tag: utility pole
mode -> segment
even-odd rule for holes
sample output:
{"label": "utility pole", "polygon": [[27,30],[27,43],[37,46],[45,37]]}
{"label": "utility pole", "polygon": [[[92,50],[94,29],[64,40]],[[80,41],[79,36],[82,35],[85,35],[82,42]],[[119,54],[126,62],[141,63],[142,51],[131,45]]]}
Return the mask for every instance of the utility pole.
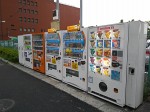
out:
{"label": "utility pole", "polygon": [[82,6],[82,0],[80,0],[80,29],[81,29],[83,25],[82,20],[82,10],[83,12],[82,8],[83,4]]}

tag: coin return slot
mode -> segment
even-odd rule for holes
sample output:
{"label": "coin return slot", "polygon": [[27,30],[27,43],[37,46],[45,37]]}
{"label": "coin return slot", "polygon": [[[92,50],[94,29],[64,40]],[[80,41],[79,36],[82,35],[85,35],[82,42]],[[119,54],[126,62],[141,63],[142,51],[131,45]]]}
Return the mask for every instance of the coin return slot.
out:
{"label": "coin return slot", "polygon": [[116,88],[114,88],[114,92],[117,93],[118,93],[118,89]]}
{"label": "coin return slot", "polygon": [[130,67],[129,68],[129,73],[130,75],[134,75],[135,71],[135,69]]}

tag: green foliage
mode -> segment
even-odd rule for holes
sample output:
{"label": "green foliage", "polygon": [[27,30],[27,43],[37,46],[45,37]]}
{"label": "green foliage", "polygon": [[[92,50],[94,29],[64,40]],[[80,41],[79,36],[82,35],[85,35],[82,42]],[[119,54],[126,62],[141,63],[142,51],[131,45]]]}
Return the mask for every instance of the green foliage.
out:
{"label": "green foliage", "polygon": [[145,81],[144,90],[144,100],[146,100],[148,96],[149,98],[150,94],[150,82],[148,80],[146,83]]}
{"label": "green foliage", "polygon": [[9,61],[16,63],[18,63],[18,51],[17,50],[12,48],[8,48],[2,47],[0,45],[0,57],[1,57]]}

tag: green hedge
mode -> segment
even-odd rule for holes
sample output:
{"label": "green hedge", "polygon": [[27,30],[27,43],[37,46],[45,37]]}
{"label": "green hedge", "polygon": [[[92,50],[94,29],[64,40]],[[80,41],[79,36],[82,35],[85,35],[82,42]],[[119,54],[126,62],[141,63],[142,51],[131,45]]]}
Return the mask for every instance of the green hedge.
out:
{"label": "green hedge", "polygon": [[0,57],[1,57],[9,61],[16,63],[18,63],[18,50],[11,48],[1,47],[0,45]]}

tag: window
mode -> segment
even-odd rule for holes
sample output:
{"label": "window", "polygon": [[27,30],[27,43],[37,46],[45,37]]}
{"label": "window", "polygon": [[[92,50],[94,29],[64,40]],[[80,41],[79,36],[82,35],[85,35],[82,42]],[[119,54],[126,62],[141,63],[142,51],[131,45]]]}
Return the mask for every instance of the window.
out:
{"label": "window", "polygon": [[26,0],[23,0],[22,4],[23,3],[25,6],[26,4]]}
{"label": "window", "polygon": [[22,28],[21,26],[19,30],[20,30],[20,31],[21,33],[23,29]]}
{"label": "window", "polygon": [[31,14],[34,14],[34,10],[31,10]]}
{"label": "window", "polygon": [[19,8],[19,12],[21,13],[22,12],[22,8]]}
{"label": "window", "polygon": [[16,25],[12,24],[11,23],[11,27],[14,27]]}
{"label": "window", "polygon": [[33,19],[32,17],[31,22],[34,23],[34,18]]}
{"label": "window", "polygon": [[33,27],[31,31],[34,32],[35,32],[34,28]]}
{"label": "window", "polygon": [[34,5],[37,6],[37,2],[35,2]]}
{"label": "window", "polygon": [[32,31],[30,30],[32,29],[28,28],[28,32]]}
{"label": "window", "polygon": [[26,17],[24,17],[24,22],[26,22]]}
{"label": "window", "polygon": [[36,14],[38,14],[38,11],[33,12]]}
{"label": "window", "polygon": [[30,5],[30,1],[28,0],[27,1],[27,5]]}
{"label": "window", "polygon": [[31,2],[31,6],[34,6],[34,2],[32,0]]}
{"label": "window", "polygon": [[22,22],[22,17],[19,17],[19,21]]}
{"label": "window", "polygon": [[19,3],[22,3],[22,0],[19,0]]}
{"label": "window", "polygon": [[35,19],[35,23],[38,23],[38,19]]}
{"label": "window", "polygon": [[24,9],[24,13],[26,13],[26,9]]}
{"label": "window", "polygon": [[28,22],[30,22],[30,18],[28,18]]}
{"label": "window", "polygon": [[27,9],[27,13],[31,14],[30,13],[30,9]]}
{"label": "window", "polygon": [[24,28],[24,32],[28,31],[26,30],[28,29]]}

